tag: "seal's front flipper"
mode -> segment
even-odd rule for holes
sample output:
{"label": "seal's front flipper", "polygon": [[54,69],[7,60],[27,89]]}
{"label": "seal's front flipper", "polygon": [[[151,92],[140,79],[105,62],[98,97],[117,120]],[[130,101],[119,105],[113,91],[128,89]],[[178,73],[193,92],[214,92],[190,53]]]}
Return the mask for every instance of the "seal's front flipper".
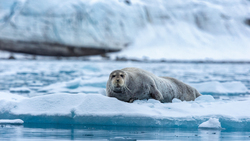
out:
{"label": "seal's front flipper", "polygon": [[134,99],[131,98],[129,101],[129,103],[133,103]]}
{"label": "seal's front flipper", "polygon": [[151,92],[151,97],[154,99],[161,101],[163,98],[163,97],[159,90],[155,89]]}

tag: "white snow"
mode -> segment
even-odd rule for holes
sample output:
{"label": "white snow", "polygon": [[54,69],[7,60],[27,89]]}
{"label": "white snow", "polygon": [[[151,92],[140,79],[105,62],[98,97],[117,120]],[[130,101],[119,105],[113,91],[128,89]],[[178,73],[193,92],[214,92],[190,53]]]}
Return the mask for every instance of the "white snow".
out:
{"label": "white snow", "polygon": [[3,92],[0,92],[0,96],[1,96],[0,100],[9,101],[20,101],[24,99],[25,99],[27,98],[19,95]]}
{"label": "white snow", "polygon": [[200,127],[198,128],[202,128],[215,129],[221,129],[222,127],[221,126],[221,122],[220,124],[219,119],[215,118],[210,118],[208,121],[204,122],[198,126]]}
{"label": "white snow", "polygon": [[250,26],[245,23],[245,20],[249,19],[249,8],[250,2],[247,0],[205,0],[201,1],[193,0],[178,0],[174,1],[170,0],[132,0],[130,5],[126,4],[123,0],[93,0],[89,1],[85,0],[35,0],[7,0],[0,0],[0,31],[0,39],[5,39],[27,41],[53,43],[59,43],[79,47],[83,47],[124,49],[118,53],[111,54],[111,58],[122,57],[144,59],[165,59],[188,60],[250,60],[249,56],[250,52],[249,44]]}
{"label": "white snow", "polygon": [[172,103],[177,103],[182,102],[180,99],[174,98],[172,101]]}
{"label": "white snow", "polygon": [[[120,101],[115,98],[106,97],[100,94],[54,94],[29,98],[22,97],[18,95],[11,95],[8,93],[1,93],[0,102],[0,118],[4,119],[9,118],[20,118],[26,123],[45,123],[68,124],[84,124],[107,125],[138,126],[176,127],[193,127],[197,128],[199,124],[205,121],[210,117],[220,119],[221,123],[224,128],[249,128],[250,118],[250,112],[248,108],[250,105],[250,99],[246,99],[245,101],[214,101],[212,96],[200,96],[197,100],[189,102],[162,103],[156,100],[151,99],[149,100],[138,100],[133,103],[128,103]],[[16,100],[11,99],[14,97],[16,97]],[[9,99],[5,97],[13,97]]]}
{"label": "white snow", "polygon": [[244,93],[249,92],[248,88],[241,82],[237,81],[227,82],[209,81],[211,82],[196,83],[198,84],[192,83],[189,84],[198,90],[198,91],[202,93],[202,92],[211,93]]}
{"label": "white snow", "polygon": [[14,125],[19,124],[23,124],[24,123],[23,120],[19,119],[13,119],[15,120],[9,119],[0,119],[0,124],[16,124]]}

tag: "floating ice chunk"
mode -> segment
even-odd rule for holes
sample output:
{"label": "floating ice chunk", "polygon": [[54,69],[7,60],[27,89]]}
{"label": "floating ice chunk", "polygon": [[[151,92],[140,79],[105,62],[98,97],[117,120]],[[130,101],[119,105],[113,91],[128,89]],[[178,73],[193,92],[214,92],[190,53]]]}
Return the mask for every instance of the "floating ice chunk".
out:
{"label": "floating ice chunk", "polygon": [[136,139],[125,137],[114,137],[116,138],[112,138],[108,141],[136,141]]}
{"label": "floating ice chunk", "polygon": [[214,96],[208,95],[204,95],[200,96],[194,100],[197,102],[212,102],[216,100],[212,97]]}
{"label": "floating ice chunk", "polygon": [[9,91],[13,93],[30,93],[31,90],[29,88],[25,87],[19,87],[15,88],[10,88]]}
{"label": "floating ice chunk", "polygon": [[0,119],[0,124],[10,124],[17,125],[25,123],[24,122],[23,120],[19,119],[13,119],[15,120],[11,119]]}
{"label": "floating ice chunk", "polygon": [[80,80],[79,78],[68,82],[65,84],[67,88],[72,89],[78,88],[81,82],[81,78]]}
{"label": "floating ice chunk", "polygon": [[43,83],[39,82],[34,82],[28,85],[31,85],[29,86],[36,87],[40,87],[44,85]]}
{"label": "floating ice chunk", "polygon": [[221,124],[217,118],[210,118],[208,121],[204,122],[198,126],[200,127],[198,128],[202,128],[217,129],[221,129]]}
{"label": "floating ice chunk", "polygon": [[217,93],[244,93],[249,91],[245,85],[241,82],[238,81],[226,82],[221,83],[217,81],[210,81],[212,82],[207,82],[196,84],[189,84],[192,86],[198,90],[198,91],[202,93],[202,92]]}
{"label": "floating ice chunk", "polygon": [[174,98],[172,101],[172,103],[177,103],[182,102],[180,99]]}

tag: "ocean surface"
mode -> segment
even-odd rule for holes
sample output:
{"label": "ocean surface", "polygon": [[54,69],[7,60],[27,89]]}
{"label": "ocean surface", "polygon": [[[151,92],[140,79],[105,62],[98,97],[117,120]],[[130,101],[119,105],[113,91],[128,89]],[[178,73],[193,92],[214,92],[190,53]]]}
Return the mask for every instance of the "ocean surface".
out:
{"label": "ocean surface", "polygon": [[[131,62],[77,61],[43,60],[38,61],[34,60],[0,60],[0,93],[12,94],[26,98],[35,98],[44,97],[45,95],[66,94],[78,95],[83,93],[87,95],[97,94],[105,95],[106,84],[110,72],[117,69],[121,69],[127,67],[138,67],[151,72],[159,76],[167,76],[176,78],[184,82],[194,86],[199,86],[197,89],[204,95],[211,95],[216,101],[228,103],[233,102],[245,101],[249,99],[250,81],[250,64],[230,64],[176,63],[147,63]],[[126,141],[139,140],[250,140],[250,132],[249,128],[240,128],[208,129],[201,129],[193,126],[183,128],[179,127],[173,128],[158,126],[151,127],[146,125],[142,127],[125,126],[93,125],[89,125],[65,124],[65,122],[54,124],[42,123],[38,121],[36,123],[25,120],[23,125],[0,124],[0,140],[22,141],[31,140],[109,140],[115,141],[122,140]],[[9,102],[3,101],[6,106],[0,106],[0,117],[7,118],[4,112]],[[25,119],[24,115],[21,114],[17,116]],[[246,121],[250,119],[246,118]]]}
{"label": "ocean surface", "polygon": [[105,126],[88,126],[80,125],[82,126],[70,125],[61,125],[39,124],[25,124],[21,126],[13,126],[9,125],[0,127],[0,141],[26,141],[55,140],[65,141],[70,140],[95,140],[118,141],[125,141],[158,140],[176,140],[174,141],[183,140],[204,140],[209,141],[226,140],[238,140],[238,141],[250,139],[250,131],[240,130],[217,130],[186,128],[170,128],[136,127],[127,127]]}

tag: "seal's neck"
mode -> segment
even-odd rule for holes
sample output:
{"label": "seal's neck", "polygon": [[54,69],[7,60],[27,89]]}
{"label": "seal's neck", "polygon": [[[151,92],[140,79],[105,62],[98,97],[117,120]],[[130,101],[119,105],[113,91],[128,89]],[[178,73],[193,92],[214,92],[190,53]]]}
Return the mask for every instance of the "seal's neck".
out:
{"label": "seal's neck", "polygon": [[122,87],[115,87],[113,90],[113,92],[118,93],[122,93]]}

